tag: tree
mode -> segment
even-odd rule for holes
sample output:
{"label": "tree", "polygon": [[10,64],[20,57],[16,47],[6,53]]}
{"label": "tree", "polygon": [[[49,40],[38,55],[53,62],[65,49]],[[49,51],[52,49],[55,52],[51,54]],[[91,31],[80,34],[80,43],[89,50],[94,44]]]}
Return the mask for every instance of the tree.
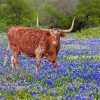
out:
{"label": "tree", "polygon": [[100,1],[98,0],[80,0],[80,2],[77,7],[77,13],[76,13],[78,17],[79,21],[78,19],[79,24],[83,27],[91,27],[100,26]]}
{"label": "tree", "polygon": [[28,1],[32,7],[35,11],[33,12],[37,12],[39,15],[39,23],[42,27],[45,26],[50,28],[54,27],[63,28],[70,27],[71,22],[72,20],[73,14],[75,11],[78,0],[28,0]]}
{"label": "tree", "polygon": [[7,24],[7,25],[11,25],[12,24],[17,25],[22,24],[23,25],[30,26],[33,21],[34,21],[33,18],[34,16],[35,18],[34,13],[32,9],[28,3],[24,0],[6,0],[2,2],[1,3],[2,6],[0,8],[1,13],[0,16],[0,20],[5,20]]}
{"label": "tree", "polygon": [[[32,26],[36,26],[36,15],[38,12],[39,18],[39,24],[42,26],[40,27],[45,26],[49,28],[55,27],[60,28],[67,29],[65,28],[70,27],[71,22],[73,17],[74,17],[75,13],[74,15],[76,8],[76,6],[79,0],[0,0],[0,21],[1,21],[8,25],[17,25]],[[80,21],[79,19],[77,22]],[[83,1],[81,0],[80,0],[81,2]],[[77,25],[79,24],[78,22]]]}

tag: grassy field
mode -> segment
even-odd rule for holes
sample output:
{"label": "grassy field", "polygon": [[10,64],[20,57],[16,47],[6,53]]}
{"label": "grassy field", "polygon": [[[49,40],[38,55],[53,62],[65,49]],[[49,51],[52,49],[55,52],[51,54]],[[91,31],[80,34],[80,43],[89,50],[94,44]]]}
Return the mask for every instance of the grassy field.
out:
{"label": "grassy field", "polygon": [[100,37],[100,27],[96,27],[94,28],[82,29],[82,30],[75,33],[70,34],[66,34],[66,38],[96,38]]}
{"label": "grassy field", "polygon": [[[94,38],[61,38],[61,46],[57,59],[57,69],[54,71],[51,63],[46,60],[42,59],[41,64],[38,75],[35,75],[34,70],[35,60],[25,56],[26,55],[22,55],[19,57],[20,69],[18,70],[12,70],[10,66],[10,60],[11,54],[9,54],[9,58],[7,62],[6,66],[3,66],[4,57],[6,52],[7,43],[5,35],[5,33],[1,33],[3,34],[0,34],[0,100],[99,100],[100,98],[100,37]],[[88,33],[82,33],[86,35]],[[92,31],[90,33],[94,31],[92,29]],[[77,35],[80,34],[79,32]]]}

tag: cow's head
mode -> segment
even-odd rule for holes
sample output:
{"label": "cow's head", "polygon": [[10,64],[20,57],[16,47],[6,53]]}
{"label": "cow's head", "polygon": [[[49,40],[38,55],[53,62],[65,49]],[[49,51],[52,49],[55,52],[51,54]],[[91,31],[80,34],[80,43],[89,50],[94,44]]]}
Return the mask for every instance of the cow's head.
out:
{"label": "cow's head", "polygon": [[53,46],[57,46],[59,43],[60,37],[63,37],[65,35],[64,32],[63,32],[58,29],[50,29],[49,32],[50,30],[50,34],[51,42]]}
{"label": "cow's head", "polygon": [[45,29],[41,28],[41,30],[48,31],[49,33],[49,49],[47,55],[48,60],[52,62],[53,63],[53,67],[56,68],[56,57],[60,47],[60,37],[64,37],[66,32],[71,32],[73,30],[75,17],[74,16],[72,23],[72,24],[70,28],[71,29],[65,30],[56,28],[50,29]]}

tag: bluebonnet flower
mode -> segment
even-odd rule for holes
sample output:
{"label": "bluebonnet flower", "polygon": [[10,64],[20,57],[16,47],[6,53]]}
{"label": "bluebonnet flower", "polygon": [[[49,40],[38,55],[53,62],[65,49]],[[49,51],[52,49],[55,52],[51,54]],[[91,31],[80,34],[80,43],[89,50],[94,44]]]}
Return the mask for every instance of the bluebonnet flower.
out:
{"label": "bluebonnet flower", "polygon": [[[0,43],[1,43],[5,46],[1,47],[0,48],[0,91],[5,90],[8,92],[6,93],[13,93],[17,87],[23,86],[25,89],[22,90],[24,91],[31,94],[36,98],[39,99],[38,95],[40,92],[41,91],[43,95],[50,96],[51,94],[52,98],[54,96],[60,97],[60,99],[64,100],[68,99],[70,100],[74,98],[76,100],[94,100],[94,93],[97,92],[99,97],[100,97],[100,95],[98,92],[100,89],[100,61],[94,57],[100,55],[100,51],[99,46],[100,48],[100,38],[93,38],[87,39],[89,38],[83,39],[78,38],[76,39],[61,39],[61,47],[59,53],[57,57],[57,67],[56,71],[53,70],[52,63],[51,63],[47,60],[41,59],[41,64],[38,75],[34,74],[34,68],[35,60],[30,58],[23,55],[19,56],[19,60],[20,66],[19,66],[21,70],[17,71],[11,70],[11,67],[9,67],[10,63],[10,57],[8,57],[8,60],[6,66],[3,66],[4,54],[5,56],[6,52],[7,41],[4,41],[0,39]],[[64,96],[59,96],[59,90],[61,92],[60,94]],[[69,86],[68,87],[68,82],[71,85]],[[37,89],[35,90],[31,90],[35,88]],[[30,78],[30,74],[32,74],[31,76]],[[11,56],[11,54],[8,55]],[[58,84],[62,83],[61,84],[61,85]],[[54,84],[56,83],[57,85]],[[31,78],[31,82],[30,80]],[[88,92],[88,96],[87,94]],[[4,99],[2,99],[0,98],[2,100]]]}
{"label": "bluebonnet flower", "polygon": [[68,94],[65,99],[66,100],[73,100],[73,98],[71,94]]}
{"label": "bluebonnet flower", "polygon": [[29,93],[32,95],[38,95],[38,92],[36,91],[32,92]]}

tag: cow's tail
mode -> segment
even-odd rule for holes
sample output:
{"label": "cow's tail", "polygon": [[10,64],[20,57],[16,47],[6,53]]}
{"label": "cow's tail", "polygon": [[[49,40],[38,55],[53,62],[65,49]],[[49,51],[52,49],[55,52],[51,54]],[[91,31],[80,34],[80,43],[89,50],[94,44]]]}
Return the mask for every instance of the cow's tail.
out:
{"label": "cow's tail", "polygon": [[9,48],[9,42],[6,50],[6,54],[4,58],[4,61],[3,66],[5,66],[7,62],[8,58]]}

